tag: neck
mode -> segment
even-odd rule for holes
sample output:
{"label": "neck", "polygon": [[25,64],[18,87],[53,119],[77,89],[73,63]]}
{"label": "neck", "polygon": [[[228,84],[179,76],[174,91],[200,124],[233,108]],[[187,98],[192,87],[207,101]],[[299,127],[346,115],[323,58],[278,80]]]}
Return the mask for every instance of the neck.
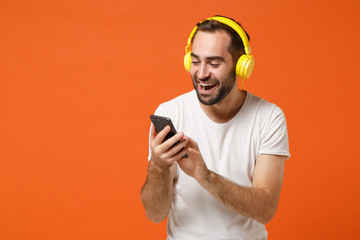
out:
{"label": "neck", "polygon": [[247,95],[247,91],[240,90],[235,87],[233,87],[231,91],[223,100],[216,104],[212,105],[205,105],[201,103],[200,102],[201,107],[208,117],[213,121],[217,123],[225,123],[231,120],[240,110],[244,102]]}

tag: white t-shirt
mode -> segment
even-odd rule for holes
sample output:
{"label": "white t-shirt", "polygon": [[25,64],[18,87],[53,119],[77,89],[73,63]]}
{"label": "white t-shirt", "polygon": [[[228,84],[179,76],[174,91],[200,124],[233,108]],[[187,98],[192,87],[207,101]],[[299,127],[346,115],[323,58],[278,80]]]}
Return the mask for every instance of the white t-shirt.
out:
{"label": "white t-shirt", "polygon": [[[169,117],[177,130],[182,132],[197,142],[205,162],[209,169],[242,186],[251,187],[255,163],[257,156],[263,154],[284,155],[288,158],[290,157],[285,116],[279,107],[253,95],[248,92],[244,104],[238,113],[228,123],[215,123],[204,113],[197,98],[195,89],[159,106],[155,113],[157,115]],[[169,240],[196,240],[245,239],[260,240],[267,239],[267,232],[264,225],[253,219],[242,216],[228,209],[204,189],[200,185],[196,180],[188,176],[178,167],[173,202],[168,218],[167,228]]]}

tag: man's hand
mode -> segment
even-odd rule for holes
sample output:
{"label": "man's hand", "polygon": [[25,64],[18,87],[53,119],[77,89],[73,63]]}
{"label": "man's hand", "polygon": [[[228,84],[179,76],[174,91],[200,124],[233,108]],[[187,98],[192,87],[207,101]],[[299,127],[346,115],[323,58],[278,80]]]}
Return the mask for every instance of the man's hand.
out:
{"label": "man's hand", "polygon": [[[186,153],[186,146],[188,142],[188,138],[183,136],[185,135],[182,132],[178,133],[163,143],[163,141],[166,136],[170,131],[171,127],[167,126],[160,132],[157,134],[155,129],[153,125],[151,126],[150,145],[151,151],[152,153],[151,160],[155,165],[161,169],[165,169],[170,167],[178,160],[182,158]],[[175,142],[177,144],[174,146]]]}
{"label": "man's hand", "polygon": [[199,182],[201,182],[207,176],[208,172],[208,170],[205,163],[203,158],[200,152],[198,144],[192,139],[188,137],[185,138],[188,139],[188,143],[186,152],[188,153],[188,158],[183,158],[177,161],[180,168],[188,175],[194,178]]}
{"label": "man's hand", "polygon": [[154,222],[158,223],[165,219],[169,212],[171,207],[173,186],[177,167],[173,164],[186,154],[186,147],[188,140],[183,133],[178,133],[163,143],[164,138],[169,132],[171,128],[169,126],[165,127],[162,131],[157,134],[153,125],[152,124],[150,138],[151,158],[149,165],[148,172],[146,181],[141,191],[141,198],[148,218]]}
{"label": "man's hand", "polygon": [[208,170],[201,154],[197,143],[193,140],[188,138],[187,152],[189,157],[185,159],[184,158],[177,161],[180,168],[188,175],[196,179],[200,185],[216,198],[220,202],[230,209],[235,212],[254,219],[264,224],[266,224],[275,214],[279,198],[283,175],[284,167],[285,157],[272,155],[260,155],[257,159],[253,179],[253,187],[244,187],[230,181],[210,170]]}

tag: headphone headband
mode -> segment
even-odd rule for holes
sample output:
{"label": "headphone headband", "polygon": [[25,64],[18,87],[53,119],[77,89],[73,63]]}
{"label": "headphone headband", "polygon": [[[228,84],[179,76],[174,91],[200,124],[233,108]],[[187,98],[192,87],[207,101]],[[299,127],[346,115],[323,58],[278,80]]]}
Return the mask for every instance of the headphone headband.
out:
{"label": "headphone headband", "polygon": [[[237,23],[232,20],[228,18],[218,16],[214,16],[206,19],[200,22],[201,23],[207,20],[214,20],[222,23],[230,27],[235,31],[236,31],[242,40],[244,46],[245,54],[249,55],[250,53],[251,55],[251,47],[250,47],[248,38],[245,32]],[[192,40],[198,28],[195,26],[190,35],[187,42],[187,46],[185,47],[186,53],[190,52],[190,48]]]}
{"label": "headphone headband", "polygon": [[240,36],[243,42],[245,53],[249,55],[250,53],[251,55],[251,47],[250,47],[248,38],[245,32],[237,23],[230,19],[222,17],[216,16],[215,17],[211,17],[206,19],[207,20],[214,20],[222,23],[230,27],[237,32],[239,36]]}

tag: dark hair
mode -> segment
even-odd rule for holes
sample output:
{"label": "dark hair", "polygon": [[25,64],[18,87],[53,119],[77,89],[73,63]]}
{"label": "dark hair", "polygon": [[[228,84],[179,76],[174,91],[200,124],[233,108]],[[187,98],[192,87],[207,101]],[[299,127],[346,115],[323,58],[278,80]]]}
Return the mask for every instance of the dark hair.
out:
{"label": "dark hair", "polygon": [[[196,34],[198,31],[211,32],[215,32],[220,30],[224,30],[226,32],[230,35],[231,39],[230,45],[228,46],[228,50],[229,52],[232,56],[234,62],[236,65],[236,62],[242,54],[245,54],[244,45],[242,40],[238,33],[228,25],[222,23],[215,20],[204,20],[204,21],[197,24],[197,30],[194,35],[193,39],[195,38]],[[234,20],[230,18],[218,15],[215,16],[220,17],[222,17],[227,18],[233,21],[239,25],[242,28],[240,24]],[[247,32],[243,29],[245,32],[247,36],[250,42],[250,38]]]}

